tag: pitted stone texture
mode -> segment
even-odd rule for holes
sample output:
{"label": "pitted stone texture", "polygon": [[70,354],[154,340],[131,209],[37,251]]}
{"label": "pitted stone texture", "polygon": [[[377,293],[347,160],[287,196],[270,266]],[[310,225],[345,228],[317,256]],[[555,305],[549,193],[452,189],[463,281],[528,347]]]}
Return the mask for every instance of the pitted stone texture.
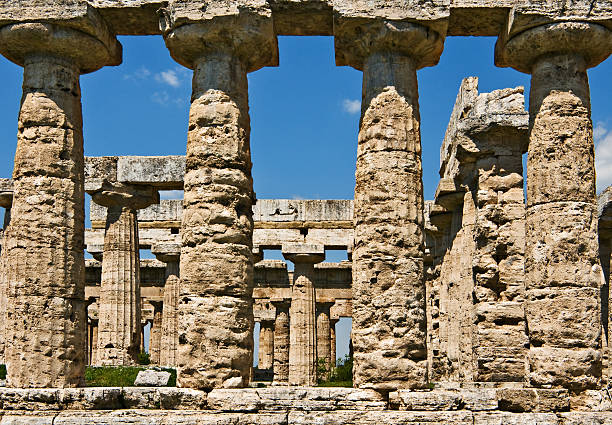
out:
{"label": "pitted stone texture", "polygon": [[146,370],[139,372],[134,383],[135,386],[158,387],[162,387],[167,386],[171,375],[170,372],[164,371]]}
{"label": "pitted stone texture", "polygon": [[497,396],[499,404],[499,410],[518,412],[549,412],[568,411],[570,407],[570,398],[566,389],[552,389],[508,388],[497,390]]}
{"label": "pitted stone texture", "polygon": [[353,311],[352,334],[354,350],[354,382],[356,386],[383,389],[423,387],[427,379],[426,352],[425,288],[423,272],[423,196],[421,176],[421,150],[419,124],[418,95],[415,63],[408,57],[392,53],[370,55],[364,71],[364,93],[357,159],[355,199],[355,245],[353,253]]}
{"label": "pitted stone texture", "polygon": [[[252,214],[253,193],[251,171],[248,105],[247,68],[233,52],[224,50],[228,45],[219,45],[216,54],[201,48],[195,67],[188,133],[182,237],[179,321],[178,380],[180,386],[206,389],[244,386],[248,383],[252,362],[253,326],[252,299],[253,277],[252,238],[253,227]],[[181,36],[175,31],[166,34],[166,41],[174,55],[183,54],[176,44],[188,43],[190,35]],[[189,27],[190,34],[207,34],[186,24],[178,29]]]}
{"label": "pitted stone texture", "polygon": [[[377,423],[411,425],[424,425],[431,424],[474,425],[474,419],[471,412],[409,412],[387,411],[382,412],[341,410],[333,412],[290,412],[288,416],[288,423],[293,425],[316,425],[320,424],[331,425],[367,425]],[[522,422],[523,425],[527,424],[531,425],[534,423]]]}
{"label": "pitted stone texture", "polygon": [[83,224],[84,220],[84,196],[82,175],[83,157],[82,122],[78,68],[70,62],[49,57],[38,56],[28,59],[24,72],[23,96],[18,126],[18,144],[13,175],[14,195],[12,209],[14,217],[4,236],[2,254],[5,266],[3,280],[8,296],[5,315],[7,349],[6,356],[8,385],[18,387],[53,387],[76,386],[82,383],[85,363],[86,325],[84,294]]}

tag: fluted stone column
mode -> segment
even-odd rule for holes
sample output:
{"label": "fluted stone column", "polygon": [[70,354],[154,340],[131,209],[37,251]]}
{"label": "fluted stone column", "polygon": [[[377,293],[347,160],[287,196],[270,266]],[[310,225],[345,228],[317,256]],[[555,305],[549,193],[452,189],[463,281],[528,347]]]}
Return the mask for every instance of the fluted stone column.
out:
{"label": "fluted stone column", "polygon": [[353,302],[354,386],[385,390],[425,387],[427,378],[426,325],[425,307],[423,205],[419,104],[416,71],[422,67],[435,65],[442,51],[444,38],[431,29],[414,23],[383,21],[364,25],[350,35],[348,31],[336,41],[336,58],[363,72],[362,112],[357,152],[354,222],[355,226],[355,243],[353,253]]}
{"label": "fluted stone column", "polygon": [[159,194],[149,186],[132,186],[108,183],[99,191],[92,193],[93,201],[107,208],[99,305],[98,352],[97,364],[113,366],[137,364],[140,351],[141,335],[140,262],[137,211],[159,201]]}
{"label": "fluted stone column", "polygon": [[89,352],[89,365],[95,365],[97,360],[97,352],[98,330],[98,320],[90,319]]}
{"label": "fluted stone column", "polygon": [[292,287],[291,291],[292,295],[290,311],[290,337],[288,381],[290,385],[313,386],[317,385],[317,336],[314,277],[315,272],[314,265],[324,260],[325,254],[323,246],[305,244],[299,245],[283,245],[282,251],[285,258],[295,264]]}
{"label": "fluted stone column", "polygon": [[276,311],[276,315],[274,329],[274,363],[273,368],[274,372],[274,376],[273,380],[274,384],[288,384],[289,368],[290,327],[290,314],[289,316],[290,303],[286,301],[273,301]]}
{"label": "fluted stone column", "polygon": [[560,386],[578,391],[599,386],[602,372],[601,329],[599,291],[601,276],[597,243],[597,210],[595,198],[594,148],[587,69],[600,63],[612,50],[612,33],[600,25],[577,22],[562,22],[529,29],[507,40],[499,39],[496,51],[496,63],[531,74],[530,107],[530,130],[527,169],[527,194],[525,267],[526,275],[526,315],[529,333],[529,382],[535,386]]}
{"label": "fluted stone column", "polygon": [[262,321],[260,324],[260,333],[259,356],[259,360],[258,369],[272,369],[274,362],[274,321]]}
{"label": "fluted stone column", "polygon": [[6,347],[7,385],[11,387],[69,387],[83,385],[86,361],[87,325],[84,295],[84,185],[82,121],[79,76],[107,65],[118,65],[121,60],[121,46],[109,33],[100,17],[89,11],[80,21],[88,23],[83,31],[40,22],[50,16],[40,16],[39,22],[11,24],[0,28],[0,52],[10,60],[24,67],[23,93],[18,125],[18,138],[13,175],[14,193],[11,224],[5,234],[2,255],[5,266],[4,279],[8,296],[6,312]]}
{"label": "fluted stone column", "polygon": [[316,317],[317,339],[317,362],[323,360],[328,369],[332,364],[331,351],[331,344],[330,339],[331,335],[330,318],[330,308],[333,304],[333,302],[320,302],[316,304]]}
{"label": "fluted stone column", "polygon": [[4,234],[10,223],[12,199],[12,193],[2,192],[0,187],[0,207],[5,208],[4,222],[2,230],[0,233],[0,365],[5,363],[4,351],[5,349],[5,327],[6,323],[4,317],[5,317],[7,296],[4,275],[5,275],[4,271],[3,258],[1,254],[2,246],[4,243]]}
{"label": "fluted stone column", "polygon": [[252,366],[253,322],[252,302],[253,274],[252,236],[253,232],[252,207],[254,200],[251,171],[247,73],[268,65],[276,65],[276,45],[270,11],[265,6],[257,10],[241,9],[235,20],[210,16],[198,4],[176,3],[163,12],[162,23],[166,44],[175,60],[194,71],[186,156],[186,172],[184,182],[184,208],[181,234],[182,244],[180,270],[181,280],[180,289],[178,382],[180,386],[203,389],[240,387],[248,385]]}
{"label": "fluted stone column", "polygon": [[152,246],[152,251],[158,260],[166,263],[165,281],[161,330],[160,365],[167,366],[176,366],[177,362],[178,334],[178,309],[180,284],[179,273],[180,244],[162,244]]}
{"label": "fluted stone column", "polygon": [[330,351],[331,367],[335,367],[337,363],[337,355],[336,326],[339,320],[337,319],[330,319]]}
{"label": "fluted stone column", "polygon": [[149,350],[151,363],[157,365],[161,364],[160,361],[161,341],[162,333],[162,317],[163,307],[162,302],[150,301],[154,308],[154,316],[152,325],[150,333],[150,345]]}

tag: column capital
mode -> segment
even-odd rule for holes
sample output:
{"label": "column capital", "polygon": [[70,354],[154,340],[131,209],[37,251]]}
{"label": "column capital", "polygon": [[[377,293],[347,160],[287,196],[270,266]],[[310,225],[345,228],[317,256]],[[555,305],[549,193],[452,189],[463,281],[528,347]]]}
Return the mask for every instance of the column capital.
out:
{"label": "column capital", "polygon": [[495,49],[495,65],[501,67],[511,67],[523,73],[531,73],[534,66],[539,59],[549,56],[573,54],[581,56],[585,63],[585,69],[596,66],[607,58],[612,52],[612,31],[599,24],[586,22],[572,22],[566,21],[537,26],[514,35],[507,35],[511,33],[509,27],[498,39]]}
{"label": "column capital", "polygon": [[87,192],[91,195],[94,202],[105,207],[124,207],[136,210],[145,208],[153,204],[159,203],[159,193],[153,186],[145,185],[134,185],[119,183],[104,182],[98,190]]}
{"label": "column capital", "polygon": [[323,245],[309,244],[282,244],[282,251],[284,258],[294,263],[315,264],[324,261],[325,257],[325,250]]}
{"label": "column capital", "polygon": [[172,2],[167,8],[161,9],[160,25],[167,46],[173,59],[187,68],[194,69],[197,63],[202,57],[222,53],[238,57],[245,67],[246,72],[253,72],[265,66],[278,66],[278,47],[273,25],[271,10],[267,5],[249,4],[239,10],[229,5],[229,10],[220,10],[216,7],[202,9],[199,5]]}
{"label": "column capital", "polygon": [[156,256],[157,260],[167,263],[172,262],[178,262],[180,259],[181,243],[159,243],[152,245],[151,250],[152,254]]}
{"label": "column capital", "polygon": [[13,184],[11,179],[2,178],[0,181],[0,207],[7,208],[11,208],[13,197]]}
{"label": "column capital", "polygon": [[88,32],[55,23],[43,22],[17,22],[9,24],[0,28],[0,51],[6,58],[23,67],[29,58],[39,55],[50,55],[71,61],[78,69],[80,74],[90,73],[106,66],[118,66],[122,60],[122,46],[109,31],[102,19],[96,15],[86,18]]}
{"label": "column capital", "polygon": [[390,52],[409,57],[413,60],[416,69],[437,65],[444,47],[444,36],[427,26],[411,22],[387,20],[365,21],[367,22],[350,20],[346,22],[335,31],[335,47],[336,65],[341,66],[350,66],[359,70],[363,70],[367,59],[370,55],[380,52]]}

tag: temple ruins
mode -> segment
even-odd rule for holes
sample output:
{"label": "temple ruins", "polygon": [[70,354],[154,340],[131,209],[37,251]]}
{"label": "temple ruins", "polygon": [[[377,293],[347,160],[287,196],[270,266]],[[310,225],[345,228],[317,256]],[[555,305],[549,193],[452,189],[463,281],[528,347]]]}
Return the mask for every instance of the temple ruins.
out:
{"label": "temple ruins", "polygon": [[[6,387],[0,387],[0,424],[483,424],[612,424],[609,282],[612,247],[612,188],[596,197],[593,130],[587,72],[612,54],[612,2],[602,1],[360,0],[202,2],[181,0],[0,0],[0,54],[23,68],[23,87],[14,170],[4,170],[0,185],[0,206],[6,210],[0,241],[0,356],[7,369]],[[337,65],[364,71],[354,200],[256,199],[252,187],[247,73],[278,64],[278,35],[334,36]],[[185,156],[84,157],[80,75],[122,64],[122,50],[117,35],[162,35],[174,61],[194,71]],[[440,180],[433,201],[423,197],[417,70],[437,65],[449,36],[497,36],[495,64],[532,75],[528,106],[522,86],[479,94],[477,77],[463,79],[440,151]],[[115,366],[134,365],[146,342],[153,364],[177,368],[177,387],[86,388],[84,377],[86,365]],[[336,362],[336,321],[352,318],[353,388],[317,387],[317,364]],[[349,261],[325,262],[328,250],[346,250]],[[257,370],[253,369],[254,324],[260,328]],[[183,199],[160,200],[159,191],[184,190]],[[285,260],[264,260],[265,250],[280,250]],[[140,259],[141,249],[149,249],[156,259]],[[84,228],[87,207],[92,228]]]}

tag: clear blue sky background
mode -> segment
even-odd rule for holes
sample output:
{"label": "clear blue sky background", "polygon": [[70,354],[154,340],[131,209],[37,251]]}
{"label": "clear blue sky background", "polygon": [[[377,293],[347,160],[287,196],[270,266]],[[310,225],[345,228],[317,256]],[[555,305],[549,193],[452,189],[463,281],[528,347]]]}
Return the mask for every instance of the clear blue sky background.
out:
{"label": "clear blue sky background", "polygon": [[[249,98],[252,130],[251,141],[255,190],[259,198],[348,199],[353,197],[356,150],[361,94],[361,73],[350,68],[334,66],[333,37],[279,37],[280,67],[265,68],[249,75]],[[125,49],[123,64],[118,67],[110,67],[82,77],[85,148],[86,155],[164,155],[185,153],[187,123],[190,94],[191,72],[175,63],[170,57],[161,37],[119,37]],[[469,76],[480,76],[480,92],[521,85],[529,89],[529,77],[510,69],[496,68],[493,63],[494,38],[451,37],[446,40],[444,53],[438,66],[418,71],[420,102],[425,199],[432,199],[439,177],[439,150],[461,80]],[[608,60],[589,72],[592,96],[592,108],[597,147],[596,152],[599,190],[612,183],[612,129],[612,61]],[[22,69],[2,58],[0,62],[0,177],[11,177],[16,144],[17,118],[21,94]],[[347,346],[348,327],[344,325],[338,348]]]}

